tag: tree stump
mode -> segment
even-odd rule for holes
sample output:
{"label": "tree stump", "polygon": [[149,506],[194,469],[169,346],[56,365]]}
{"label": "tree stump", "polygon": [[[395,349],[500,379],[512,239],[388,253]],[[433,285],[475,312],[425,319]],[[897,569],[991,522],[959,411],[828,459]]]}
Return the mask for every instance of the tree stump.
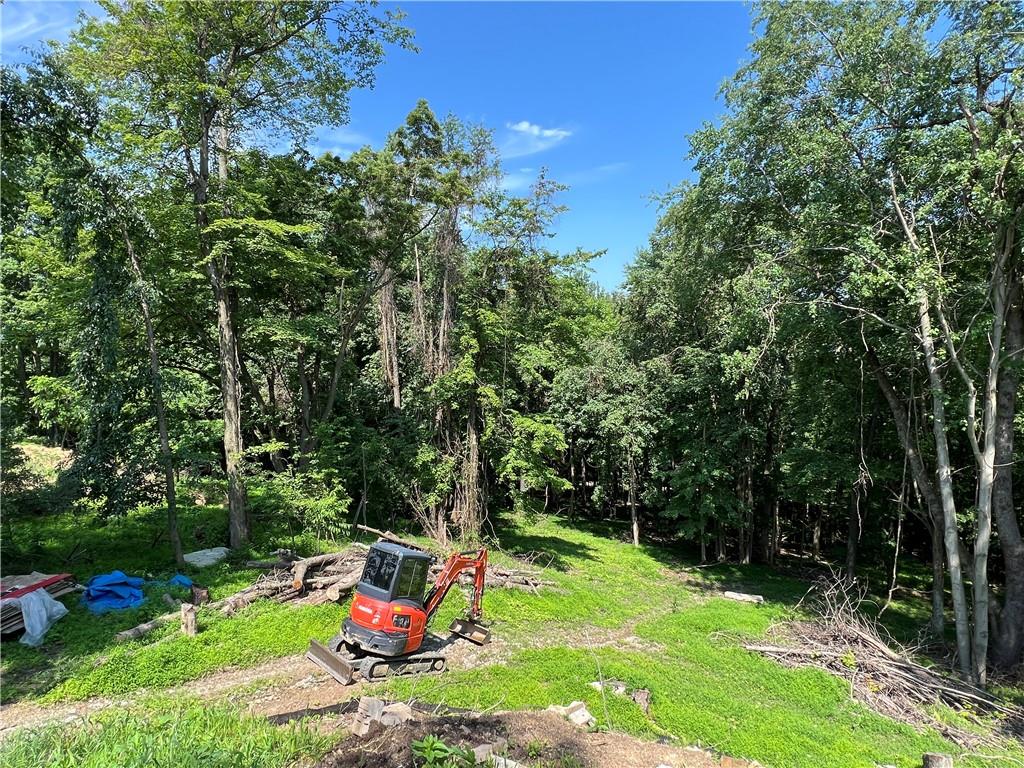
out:
{"label": "tree stump", "polygon": [[923,762],[923,768],[953,768],[954,765],[952,756],[936,753],[925,753],[922,758]]}
{"label": "tree stump", "polygon": [[192,584],[191,591],[192,603],[196,605],[202,605],[209,602],[209,589]]}
{"label": "tree stump", "polygon": [[181,606],[181,628],[183,633],[188,636],[195,636],[197,633],[197,627],[196,610],[195,606],[189,603],[183,603]]}

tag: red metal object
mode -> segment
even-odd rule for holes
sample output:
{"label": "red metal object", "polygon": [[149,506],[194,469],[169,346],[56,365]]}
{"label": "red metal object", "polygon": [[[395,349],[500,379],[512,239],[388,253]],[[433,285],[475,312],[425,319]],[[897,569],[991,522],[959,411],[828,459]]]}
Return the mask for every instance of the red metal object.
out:
{"label": "red metal object", "polygon": [[470,611],[471,618],[477,619],[481,614],[488,551],[484,548],[452,554],[449,558],[438,577],[433,588],[425,600],[425,609],[428,619],[432,616],[462,572],[471,569],[474,573],[474,593]]}
{"label": "red metal object", "polygon": [[73,579],[72,574],[64,573],[51,576],[38,582],[22,587],[0,593],[0,598],[5,599],[19,597],[34,591],[38,589],[45,588],[62,580],[69,579]]}
{"label": "red metal object", "polygon": [[[367,629],[399,634],[407,634],[403,653],[412,653],[419,649],[423,639],[429,617],[422,607],[416,606],[409,601],[393,602],[378,600],[356,591],[350,611],[350,616],[353,622]],[[395,618],[409,616],[409,626],[398,626]]]}
{"label": "red metal object", "polygon": [[[381,631],[394,635],[407,634],[403,654],[415,653],[420,647],[426,633],[426,627],[447,594],[463,572],[469,570],[473,571],[474,591],[469,614],[472,620],[478,619],[481,614],[487,562],[487,549],[482,549],[452,554],[446,562],[430,591],[426,594],[421,607],[410,600],[380,601],[360,592],[357,588],[350,610],[350,618],[353,623],[368,630]],[[409,623],[405,624],[404,617],[408,617]]]}

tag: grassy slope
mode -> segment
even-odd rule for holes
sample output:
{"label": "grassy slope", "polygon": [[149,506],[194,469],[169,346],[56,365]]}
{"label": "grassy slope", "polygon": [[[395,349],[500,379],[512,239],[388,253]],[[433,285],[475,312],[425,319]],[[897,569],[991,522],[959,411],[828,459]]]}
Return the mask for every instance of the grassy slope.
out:
{"label": "grassy slope", "polygon": [[7,741],[0,750],[0,761],[5,768],[140,768],[172,765],[178,768],[277,768],[305,758],[316,758],[330,748],[332,741],[303,726],[278,728],[259,718],[241,717],[228,706],[201,705],[197,702],[155,699],[128,710],[112,709],[78,727],[52,726]]}
{"label": "grassy slope", "polygon": [[[136,609],[94,616],[80,602],[76,592],[61,598],[71,611],[49,631],[45,643],[36,650],[8,640],[2,647],[0,696],[5,703],[28,697],[51,701],[123,694],[142,688],[158,688],[191,680],[225,666],[249,666],[266,659],[303,651],[310,636],[325,637],[334,633],[343,616],[343,607],[332,604],[301,609],[268,603],[253,606],[244,613],[245,619],[226,619],[215,613],[199,612],[200,634],[193,638],[183,637],[174,621],[152,632],[140,641],[115,643],[114,634],[169,611],[161,596],[166,591],[183,598],[188,593],[159,584],[175,574],[170,544],[157,534],[165,528],[162,509],[143,509],[107,523],[90,514],[30,517],[4,523],[4,573],[71,571],[83,584],[93,575],[117,569],[152,580],[145,586],[146,602]],[[180,515],[186,551],[220,544],[227,537],[224,511],[218,506],[191,506],[184,503]],[[260,572],[240,566],[253,553],[239,553],[233,560],[200,570],[187,567],[181,571],[209,588],[214,601],[254,582]],[[328,546],[323,542],[288,537],[287,532],[266,530],[264,538],[254,544],[253,552],[267,553],[279,545],[310,551]]]}
{"label": "grassy slope", "polygon": [[[920,733],[878,716],[850,701],[846,684],[819,670],[787,670],[739,647],[785,617],[806,586],[762,569],[737,569],[713,575],[716,580],[763,593],[770,602],[761,607],[725,601],[705,593],[705,577],[686,576],[670,552],[653,548],[635,549],[618,540],[611,529],[593,527],[583,530],[550,519],[502,534],[503,552],[513,556],[539,552],[558,588],[537,593],[492,589],[485,596],[485,611],[511,652],[506,664],[391,682],[380,694],[472,707],[533,708],[583,699],[603,725],[645,736],[671,736],[758,760],[770,767],[807,766],[919,765],[922,751],[957,751],[933,732]],[[325,638],[335,631],[345,607],[297,608],[267,604],[254,606],[233,619],[206,618],[197,638],[184,638],[171,625],[137,642],[115,646],[112,633],[162,611],[158,590],[141,611],[96,618],[78,607],[55,627],[41,651],[4,643],[4,697],[31,695],[50,700],[125,693],[144,687],[161,687],[195,678],[225,665],[250,665],[262,659],[301,651],[311,636]],[[80,577],[116,566],[143,575],[155,560],[166,562],[165,544],[150,545],[160,517],[142,512],[98,531],[54,517],[36,522],[42,553],[64,553],[77,535],[91,553]],[[649,716],[627,699],[610,695],[605,699],[588,684],[599,677],[620,679],[653,692]],[[235,590],[256,575],[224,565],[201,572],[217,597]],[[18,749],[39,750],[41,745],[66,739],[80,750],[104,745],[101,737],[72,731],[39,736],[32,748],[24,738],[13,743]],[[129,741],[159,740],[155,714],[144,713],[118,726]],[[223,516],[217,509],[186,509],[187,537],[196,526],[210,527]],[[462,596],[453,592],[436,621],[440,628],[465,605]],[[240,747],[252,725],[239,718],[238,737],[229,739],[225,749]],[[268,537],[257,549],[289,543]]]}
{"label": "grassy slope", "polygon": [[[602,725],[642,735],[668,735],[762,762],[773,768],[861,767],[884,763],[917,767],[924,751],[958,752],[935,732],[920,733],[875,714],[850,700],[847,684],[820,670],[790,670],[742,649],[741,644],[762,635],[774,621],[784,618],[807,586],[776,576],[760,578],[760,589],[771,601],[762,607],[715,598],[682,581],[677,570],[663,565],[672,555],[652,549],[636,550],[623,543],[548,521],[532,529],[528,535],[503,540],[516,551],[554,548],[569,571],[555,575],[562,590],[535,595],[492,591],[485,607],[500,626],[495,630],[518,639],[539,632],[555,641],[554,647],[518,651],[505,665],[452,673],[444,677],[391,682],[394,697],[416,696],[424,700],[474,708],[533,708],[583,699]],[[602,677],[619,679],[653,692],[649,716],[630,700],[612,695],[604,698],[588,684]]]}

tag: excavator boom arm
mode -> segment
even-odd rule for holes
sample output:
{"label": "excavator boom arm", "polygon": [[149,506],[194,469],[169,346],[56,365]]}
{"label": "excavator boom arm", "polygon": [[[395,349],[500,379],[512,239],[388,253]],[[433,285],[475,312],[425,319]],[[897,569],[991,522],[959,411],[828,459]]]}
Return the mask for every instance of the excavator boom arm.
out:
{"label": "excavator boom arm", "polygon": [[470,617],[475,620],[481,616],[487,560],[487,549],[482,549],[452,554],[448,559],[424,602],[424,607],[428,622],[451,588],[457,581],[462,572],[472,569],[474,580],[474,592],[470,610]]}

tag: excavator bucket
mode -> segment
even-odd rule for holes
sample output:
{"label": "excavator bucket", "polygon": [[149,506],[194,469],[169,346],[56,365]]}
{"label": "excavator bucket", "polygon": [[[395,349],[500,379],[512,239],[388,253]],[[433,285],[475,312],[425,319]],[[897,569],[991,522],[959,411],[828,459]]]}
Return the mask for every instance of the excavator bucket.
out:
{"label": "excavator bucket", "polygon": [[321,643],[311,638],[306,658],[322,668],[343,685],[347,685],[353,682],[355,671],[351,664],[339,655],[331,651]]}
{"label": "excavator bucket", "polygon": [[491,633],[489,629],[478,623],[468,618],[455,618],[449,628],[449,632],[469,640],[478,645],[482,645],[489,642]]}

